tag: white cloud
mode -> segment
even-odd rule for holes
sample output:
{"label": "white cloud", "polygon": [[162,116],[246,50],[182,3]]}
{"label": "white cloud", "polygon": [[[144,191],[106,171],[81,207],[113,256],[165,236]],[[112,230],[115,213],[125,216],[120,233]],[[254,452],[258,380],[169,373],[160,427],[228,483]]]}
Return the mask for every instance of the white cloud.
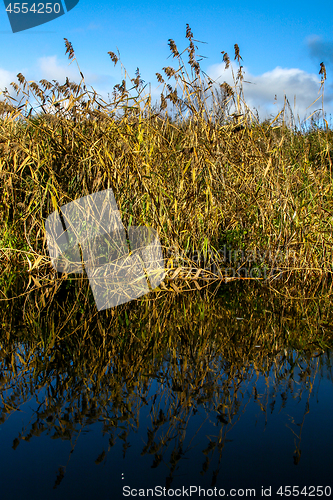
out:
{"label": "white cloud", "polygon": [[41,75],[41,79],[45,79],[50,81],[55,80],[62,84],[66,81],[66,76],[71,81],[76,81],[78,78],[81,79],[78,68],[74,60],[70,65],[66,62],[67,63],[59,63],[56,56],[48,56],[39,58],[37,62],[38,69]]}
{"label": "white cloud", "polygon": [[[252,75],[245,66],[243,69],[244,75],[244,80],[252,83],[243,83],[244,95],[246,103],[250,109],[256,108],[261,119],[268,118],[271,114],[276,116],[283,107],[284,103],[284,96],[286,95],[297,121],[297,114],[302,120],[308,116],[316,109],[321,108],[321,99],[316,102],[313,106],[310,106],[320,95],[320,79],[319,75],[309,73],[297,68],[286,69],[278,66],[274,69],[257,76]],[[219,84],[225,81],[232,86],[234,85],[232,77],[231,69],[225,70],[225,64],[217,64],[210,67],[207,72],[214,80],[218,79]],[[331,104],[333,95],[329,88],[326,88],[324,98],[324,110],[331,114],[333,110]],[[238,67],[232,63],[233,70],[236,77]],[[296,95],[296,107],[294,99]]]}
{"label": "white cloud", "polygon": [[4,91],[6,86],[9,92],[10,92],[10,83],[13,82],[17,82],[16,74],[14,72],[10,72],[1,68],[0,69],[0,91]]}
{"label": "white cloud", "polygon": [[[0,101],[5,101],[10,104],[14,106],[18,104],[23,96],[21,92],[17,95],[15,90],[11,85],[12,81],[18,85],[19,84],[17,77],[18,72],[11,72],[4,69],[0,68]],[[2,92],[3,92],[7,89],[8,93],[14,100],[10,99],[6,99]]]}

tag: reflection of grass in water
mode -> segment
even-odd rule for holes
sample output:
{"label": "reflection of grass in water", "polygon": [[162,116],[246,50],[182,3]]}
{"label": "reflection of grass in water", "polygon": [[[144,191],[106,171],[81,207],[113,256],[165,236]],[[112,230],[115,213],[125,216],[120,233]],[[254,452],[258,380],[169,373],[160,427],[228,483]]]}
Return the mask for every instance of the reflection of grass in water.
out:
{"label": "reflection of grass in water", "polygon": [[[255,249],[267,252],[263,264],[271,268],[277,255],[281,256],[280,267],[285,270],[303,270],[302,280],[306,281],[311,273],[326,274],[332,271],[331,207],[332,201],[332,132],[325,121],[326,130],[320,130],[314,120],[308,130],[298,131],[287,98],[281,111],[274,119],[260,123],[245,103],[243,89],[243,77],[239,47],[235,44],[235,57],[239,66],[233,85],[215,83],[202,72],[197,60],[191,30],[187,25],[188,64],[184,61],[173,40],[169,41],[171,52],[179,68],[163,67],[164,75],[156,74],[162,88],[160,105],[152,106],[150,94],[145,96],[139,72],[130,82],[132,95],[128,89],[127,77],[115,87],[111,102],[108,106],[86,90],[83,76],[79,85],[66,80],[64,86],[45,81],[29,84],[21,73],[17,76],[21,85],[39,99],[45,114],[27,118],[19,107],[5,102],[0,105],[5,119],[1,122],[2,182],[4,188],[0,216],[7,232],[15,231],[21,241],[28,242],[31,260],[46,252],[43,222],[52,211],[73,200],[112,186],[125,227],[130,223],[154,227],[158,232],[164,248],[209,254],[218,259],[217,253],[225,244],[232,250],[243,249],[247,255]],[[72,60],[75,56],[71,44],[66,40],[67,53]],[[171,104],[177,112],[172,120],[166,104]],[[10,258],[27,262],[24,253],[18,257],[11,252]],[[230,71],[230,57],[223,51],[223,60]],[[326,73],[322,70],[321,90],[323,97]],[[120,58],[110,51],[111,61],[117,64]],[[68,105],[66,113],[61,109],[60,100]],[[53,115],[48,110],[54,109],[51,102],[58,111]]]}
{"label": "reflection of grass in water", "polygon": [[[48,396],[37,401],[40,405],[33,424],[23,431],[14,445],[46,432],[55,438],[70,439],[74,448],[80,430],[91,423],[103,421],[104,430],[113,444],[121,435],[125,446],[130,443],[132,431],[137,431],[140,411],[147,404],[151,405],[151,421],[142,454],[150,454],[153,465],[164,462],[168,464],[171,480],[176,467],[186,455],[185,436],[189,419],[199,411],[220,421],[215,437],[211,436],[200,458],[203,473],[211,471],[214,452],[219,457],[228,439],[229,431],[239,422],[248,402],[253,400],[263,412],[280,411],[279,405],[274,409],[274,401],[281,393],[283,406],[294,395],[306,402],[314,388],[315,378],[320,367],[328,363],[324,356],[316,358],[317,353],[333,345],[331,298],[317,300],[325,295],[321,289],[309,300],[310,290],[298,289],[299,298],[292,300],[272,292],[266,288],[254,285],[246,286],[233,283],[220,289],[216,301],[208,292],[185,295],[168,294],[158,300],[152,296],[97,314],[88,283],[81,277],[55,282],[34,291],[14,301],[1,302],[2,332],[0,343],[0,368],[2,389],[11,386],[15,378],[15,392],[7,397],[3,389],[0,422],[34,392]],[[155,379],[158,383],[156,392],[149,394],[150,383]],[[257,385],[258,376],[266,377],[266,385]],[[21,288],[25,289],[28,279],[25,275]],[[300,433],[291,422],[291,431]],[[299,374],[296,385],[290,383]]]}

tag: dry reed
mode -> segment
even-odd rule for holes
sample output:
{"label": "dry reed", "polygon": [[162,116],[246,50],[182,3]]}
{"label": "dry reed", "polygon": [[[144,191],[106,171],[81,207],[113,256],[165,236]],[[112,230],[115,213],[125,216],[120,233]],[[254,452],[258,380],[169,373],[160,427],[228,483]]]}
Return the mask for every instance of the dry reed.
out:
{"label": "dry reed", "polygon": [[[125,225],[146,225],[157,229],[163,248],[169,277],[183,277],[183,283],[189,283],[199,268],[207,270],[199,276],[209,282],[213,278],[245,279],[282,276],[287,281],[295,273],[304,280],[314,277],[329,277],[332,272],[332,131],[325,120],[326,130],[320,130],[311,114],[312,124],[310,130],[297,130],[288,100],[276,118],[261,123],[248,108],[244,99],[240,48],[235,44],[235,55],[239,68],[232,87],[225,82],[219,85],[201,70],[196,54],[192,31],[187,24],[186,35],[190,45],[181,53],[173,40],[169,40],[170,50],[179,67],[163,67],[164,76],[156,72],[157,80],[162,86],[160,106],[151,104],[151,94],[147,95],[138,68],[128,87],[128,76],[118,54],[108,53],[114,64],[121,64],[125,74],[123,81],[114,87],[113,100],[108,104],[86,88],[83,74],[79,85],[68,80],[62,85],[41,80],[39,85],[27,82],[22,74],[18,74],[19,85],[12,83],[13,88],[27,97],[25,105],[9,103],[10,95],[4,91],[5,100],[1,102],[0,145],[0,179],[2,190],[0,220],[0,266],[18,262],[41,277],[49,273],[44,223],[49,214],[65,203],[103,189],[113,188]],[[35,116],[28,107],[30,94],[40,103],[41,112]],[[326,68],[321,63],[322,112]],[[66,52],[75,61],[74,48],[65,38]],[[230,57],[223,51],[223,62],[230,67]],[[168,103],[173,106],[174,114],[171,118]],[[188,64],[182,59],[185,52],[188,56]]]}

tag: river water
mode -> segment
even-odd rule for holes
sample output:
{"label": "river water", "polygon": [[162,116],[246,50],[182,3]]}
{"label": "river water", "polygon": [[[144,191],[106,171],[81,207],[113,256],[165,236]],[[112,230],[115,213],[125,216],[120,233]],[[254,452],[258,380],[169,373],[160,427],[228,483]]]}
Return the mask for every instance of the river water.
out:
{"label": "river water", "polygon": [[[118,499],[135,496],[155,498],[177,496],[181,498],[263,497],[280,498],[291,495],[330,498],[333,494],[333,419],[332,319],[329,294],[320,296],[295,290],[287,297],[285,292],[252,282],[223,284],[215,293],[200,291],[181,294],[166,292],[158,296],[153,294],[111,310],[97,312],[87,284],[66,281],[56,291],[48,284],[18,298],[0,303],[2,321],[0,367],[1,400],[0,409],[0,499]],[[22,280],[16,286],[15,293],[26,288]]]}

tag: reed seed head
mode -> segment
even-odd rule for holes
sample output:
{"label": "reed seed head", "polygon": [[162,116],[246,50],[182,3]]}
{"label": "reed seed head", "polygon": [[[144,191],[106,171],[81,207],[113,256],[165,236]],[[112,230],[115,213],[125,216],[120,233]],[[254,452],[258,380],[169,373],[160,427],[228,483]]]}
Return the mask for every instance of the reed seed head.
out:
{"label": "reed seed head", "polygon": [[175,43],[172,39],[169,39],[168,42],[170,49],[172,52],[174,56],[175,57],[179,57],[179,53],[177,47]]}
{"label": "reed seed head", "polygon": [[169,67],[164,67],[163,70],[168,77],[170,79],[173,75],[174,77],[175,71],[173,68]]}
{"label": "reed seed head", "polygon": [[66,47],[66,51],[65,54],[69,53],[69,59],[73,59],[75,56],[73,47],[71,43],[65,38],[64,38]]}
{"label": "reed seed head", "polygon": [[18,79],[20,84],[23,84],[25,82],[25,78],[20,72],[17,76]]}
{"label": "reed seed head", "polygon": [[159,83],[164,83],[164,80],[160,73],[156,73],[156,76]]}
{"label": "reed seed head", "polygon": [[187,37],[190,41],[193,37],[193,34],[189,26],[189,24],[186,24],[186,39]]}
{"label": "reed seed head", "polygon": [[320,64],[321,70],[320,68],[319,74],[321,75],[321,79],[322,81],[326,80],[326,70],[325,65],[322,61]]}
{"label": "reed seed head", "polygon": [[241,57],[239,52],[239,48],[238,44],[236,44],[234,46],[235,54],[235,58],[234,58],[236,61],[236,58],[239,63],[241,58],[242,59],[242,57]]}
{"label": "reed seed head", "polygon": [[139,73],[139,68],[137,68],[135,73],[136,77],[135,79],[132,79],[133,84],[134,82],[135,87],[137,87],[141,86],[144,82],[141,78],[140,71]]}
{"label": "reed seed head", "polygon": [[119,59],[115,53],[110,51],[108,51],[108,55],[109,54],[111,59],[114,63],[114,65],[116,65]]}
{"label": "reed seed head", "polygon": [[228,69],[230,65],[230,59],[228,55],[225,51],[222,51],[221,54],[223,54],[223,62],[224,62],[226,66],[225,65],[225,69]]}
{"label": "reed seed head", "polygon": [[50,90],[53,86],[51,83],[44,79],[40,80],[39,82],[44,89]]}
{"label": "reed seed head", "polygon": [[161,100],[160,109],[161,111],[167,108],[167,103],[165,98],[163,94],[161,92]]}

